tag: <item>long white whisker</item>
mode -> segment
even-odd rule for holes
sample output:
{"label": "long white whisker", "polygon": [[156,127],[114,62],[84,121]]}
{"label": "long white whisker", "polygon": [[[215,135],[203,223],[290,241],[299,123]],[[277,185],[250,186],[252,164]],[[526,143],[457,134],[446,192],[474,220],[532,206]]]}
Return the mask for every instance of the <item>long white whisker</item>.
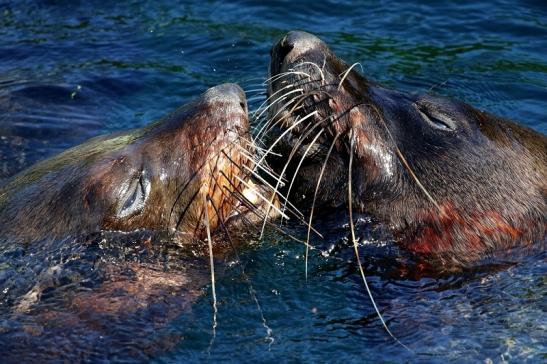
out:
{"label": "long white whisker", "polygon": [[238,176],[236,174],[234,177],[241,183],[245,185],[247,187],[254,190],[253,191],[254,193],[267,203],[268,207],[268,209],[266,215],[265,214],[266,218],[269,216],[269,212],[273,209],[279,213],[286,219],[290,218],[285,214],[269,200],[261,194],[255,189],[254,189],[245,181]]}
{"label": "long white whisker", "polygon": [[216,337],[217,317],[218,311],[217,307],[217,303],[215,281],[214,261],[213,254],[213,244],[211,236],[210,223],[208,209],[208,204],[207,197],[204,193],[203,198],[203,206],[205,214],[205,222],[209,252],[210,263],[211,281],[211,287],[213,302],[213,323],[212,330],[213,334],[209,346],[208,353],[210,354],[212,346]]}
{"label": "long white whisker", "polygon": [[[255,145],[252,146],[258,151],[261,152],[265,152],[268,150],[265,148],[263,148],[259,146]],[[282,157],[282,155],[277,153],[272,153],[274,152],[270,153],[270,155],[274,155],[277,156]]]}
{"label": "long white whisker", "polygon": [[302,62],[295,66],[296,67],[303,66],[301,65],[309,64],[317,68],[321,76],[321,80],[323,83],[325,79],[323,71],[318,65],[312,62],[306,61],[308,62]]}
{"label": "long white whisker", "polygon": [[[302,165],[305,158],[319,137],[321,136],[325,129],[321,129],[311,142],[306,149],[297,166],[290,183],[289,186],[287,193],[286,192],[287,197],[289,197],[294,183],[297,175]],[[284,204],[283,209],[284,210],[286,205],[287,204]]]}
{"label": "long white whisker", "polygon": [[[295,97],[290,100],[277,110],[276,114],[266,120],[268,121],[262,125],[262,122],[258,123],[258,125],[252,130],[255,131],[260,128],[259,132],[255,134],[254,140],[259,141],[262,133],[267,133],[273,126],[278,124],[282,122],[288,115],[278,119],[276,117],[284,111],[288,109],[289,105],[294,103],[294,104],[288,114],[290,115],[300,108],[302,104],[310,94],[303,94],[299,97]],[[279,97],[281,98],[286,98],[287,93]],[[278,101],[280,99],[275,99],[274,103]],[[270,129],[266,130],[269,125]]]}
{"label": "long white whisker", "polygon": [[[265,124],[260,131],[256,136],[254,140],[259,142],[260,138],[260,134],[262,133],[266,134],[270,130],[276,125],[282,123],[285,118],[292,114],[296,111],[302,108],[302,103],[306,101],[310,94],[303,94],[299,97],[292,99],[280,108],[274,116],[269,121],[276,121],[272,124],[271,124],[269,129],[265,129],[269,123]],[[279,119],[276,118],[280,113],[286,110],[291,103],[295,103],[294,104],[288,113],[288,114]],[[309,114],[305,116],[306,118]]]}
{"label": "long white whisker", "polygon": [[298,92],[302,92],[304,90],[301,88],[293,90],[292,90],[284,94],[278,98],[277,98],[263,109],[257,117],[256,115],[252,118],[254,119],[258,119],[270,108],[277,103],[285,99],[291,94]]}
{"label": "long white whisker", "polygon": [[266,331],[266,338],[269,342],[270,347],[275,340],[273,336],[273,331],[268,324],[263,312],[262,308],[255,290],[249,277],[246,272],[239,254],[237,249],[231,237],[227,228],[221,218],[221,216],[217,208],[212,204],[211,204],[225,232],[232,249],[234,252],[236,259],[240,264],[239,265],[242,275],[247,284],[249,289],[249,293],[253,300],[261,317],[262,325]]}
{"label": "long white whisker", "polygon": [[[229,155],[223,152],[226,158],[238,169],[243,172],[243,168],[250,172],[250,176],[253,176],[263,182],[267,186],[274,190],[273,186],[268,182],[259,174],[254,170],[245,164],[238,165]],[[289,201],[289,205],[295,210],[290,210],[294,215],[302,219],[304,215],[293,205]],[[283,199],[288,202],[285,196],[279,193],[276,194]],[[246,155],[242,154],[241,157],[247,157]],[[277,178],[275,177],[272,175],[273,178]],[[275,192],[274,195],[275,197]]]}
{"label": "long white whisker", "polygon": [[[249,211],[261,219],[265,219],[265,216],[260,214],[256,211],[256,206],[238,191],[233,191],[229,190],[225,185],[224,189],[228,190],[236,199],[249,208]],[[270,222],[268,222],[269,226],[282,234],[299,243],[305,244],[305,242],[297,238]],[[246,217],[241,217],[244,219]]]}
{"label": "long white whisker", "polygon": [[322,165],[314,193],[308,226],[307,238],[306,243],[307,241],[305,256],[305,277],[307,281],[308,265],[308,261],[309,249],[308,247],[310,240],[311,231],[309,227],[312,225],[312,222],[317,196],[322,178],[327,164],[330,157],[332,151],[338,139],[341,134],[339,132],[334,138],[332,143],[327,153],[325,160]]}
{"label": "long white whisker", "polygon": [[[289,156],[280,174],[280,178],[277,182],[274,190],[274,194],[276,194],[281,182],[281,178],[285,173],[292,159],[298,148],[305,138],[317,127],[321,125],[322,121],[315,124],[298,139]],[[311,229],[322,238],[323,236],[315,229],[309,225],[307,227]],[[265,227],[266,219],[263,224],[261,232],[261,237]]]}
{"label": "long white whisker", "polygon": [[287,102],[281,107],[277,110],[276,114],[268,118],[264,117],[263,121],[258,122],[256,126],[252,128],[254,135],[253,139],[255,143],[261,142],[261,134],[263,134],[265,129],[270,125],[276,125],[281,121],[275,118],[286,109],[290,105],[298,99],[294,98]]}
{"label": "long white whisker", "polygon": [[314,116],[318,114],[318,111],[314,111],[303,118],[297,121],[287,128],[274,142],[260,159],[258,163],[259,164],[263,162],[266,157],[277,144],[293,129],[307,119]]}
{"label": "long white whisker", "polygon": [[342,77],[340,81],[337,90],[338,88],[338,92],[341,88],[342,84],[346,78],[349,74],[349,73],[355,66],[359,65],[361,68],[362,71],[363,69],[361,63],[357,62],[351,66],[344,72]]}
{"label": "long white whisker", "polygon": [[377,114],[380,121],[386,131],[394,146],[395,151],[401,162],[405,167],[417,185],[422,191],[431,203],[444,215],[444,211],[432,196],[421,182],[400,150],[391,132],[387,126],[378,109],[375,105],[368,104],[373,108]]}
{"label": "long white whisker", "polygon": [[[266,201],[270,207],[281,213],[282,218],[287,216],[285,213],[287,203],[291,208],[289,211],[299,220],[307,226],[307,224],[304,218],[304,214],[295,207],[287,198],[287,197],[279,193],[278,189],[273,187],[272,185],[259,175],[255,174],[253,175],[262,182],[273,190],[272,197],[269,201]],[[273,200],[277,196],[285,201],[285,207],[282,213],[273,203]],[[323,237],[317,230],[312,227],[310,227],[318,236]],[[265,198],[255,190],[253,191],[263,199]],[[270,209],[268,209],[265,217],[269,216]],[[253,171],[248,167],[244,165],[242,166],[250,171]],[[239,177],[235,176],[238,180],[242,180]],[[246,185],[245,182],[241,181]]]}
{"label": "long white whisker", "polygon": [[263,100],[264,98],[264,94],[258,94],[254,96],[251,96],[247,97],[247,102],[248,104],[256,100]]}
{"label": "long white whisker", "polygon": [[[260,123],[252,130],[255,131],[260,125],[260,128],[256,134],[253,140],[257,141],[261,141],[261,135],[265,134],[274,126],[280,124],[283,120],[283,118],[277,120],[277,116],[287,109],[292,104],[298,104],[298,98],[293,98],[287,102],[281,107],[277,111],[274,115],[267,119],[264,124]],[[294,111],[294,107],[291,111],[292,112]],[[269,129],[265,129],[269,127]]]}
{"label": "long white whisker", "polygon": [[357,262],[362,280],[365,286],[367,293],[380,320],[387,333],[398,343],[408,350],[411,351],[407,346],[402,343],[392,334],[378,308],[374,299],[366,278],[359,254],[358,248],[358,244],[355,233],[355,229],[353,220],[352,197],[352,169],[355,139],[354,138],[353,131],[351,131],[350,138],[350,151],[348,171],[348,198],[349,220],[352,241]]}
{"label": "long white whisker", "polygon": [[[291,208],[291,212],[297,216],[304,217],[303,213],[298,210],[286,197],[279,193],[276,194],[285,201],[285,205],[288,203]],[[265,185],[269,187],[274,191],[274,187],[260,175],[255,173],[252,169],[245,165],[242,167],[253,173],[252,175]],[[283,209],[283,212],[285,212],[285,209]]]}
{"label": "long white whisker", "polygon": [[315,90],[308,93],[304,94],[297,98],[294,98],[285,104],[270,120],[275,120],[279,114],[287,108],[289,104],[294,103],[294,104],[288,114],[277,120],[272,124],[268,130],[264,131],[264,130],[269,124],[265,124],[260,132],[256,136],[254,140],[256,141],[260,140],[260,133],[266,134],[274,126],[281,123],[285,118],[294,113],[294,112],[302,107],[302,105],[311,94],[318,93],[320,94],[323,93],[332,98],[326,91],[320,90]]}
{"label": "long white whisker", "polygon": [[[252,165],[259,168],[263,171],[270,176],[275,179],[277,179],[281,176],[277,176],[275,172],[264,167],[262,163],[260,164],[251,156],[245,153],[247,152],[245,151],[242,147],[238,147],[242,149],[241,155],[249,160],[254,164]],[[272,155],[276,155],[280,156],[276,153],[269,153]]]}
{"label": "long white whisker", "polygon": [[311,78],[312,77],[308,74],[304,72],[300,71],[287,71],[289,72],[285,72],[274,75],[266,79],[263,83],[263,85],[267,85],[270,82],[274,82],[279,79],[290,75],[298,75],[305,76],[309,78]]}
{"label": "long white whisker", "polygon": [[[293,84],[289,84],[289,85],[283,87],[278,90],[272,94],[268,97],[264,101],[257,109],[254,113],[252,118],[255,119],[256,119],[256,114],[273,98],[279,93],[283,91],[288,88],[294,88],[294,86]],[[285,96],[283,95],[279,97],[282,98],[280,97]]]}
{"label": "long white whisker", "polygon": [[261,88],[260,88],[244,90],[246,94],[252,94],[256,92],[265,93],[266,93],[266,91],[263,87]]}

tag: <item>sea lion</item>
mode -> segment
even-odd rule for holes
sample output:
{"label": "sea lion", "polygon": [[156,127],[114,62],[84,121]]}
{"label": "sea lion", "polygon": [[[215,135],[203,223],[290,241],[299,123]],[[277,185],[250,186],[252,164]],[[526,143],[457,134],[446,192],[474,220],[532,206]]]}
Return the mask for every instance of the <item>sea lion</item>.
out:
{"label": "sea lion", "polygon": [[234,254],[238,245],[248,241],[248,237],[238,233],[247,231],[250,224],[265,217],[264,205],[272,196],[271,191],[253,181],[253,146],[250,140],[246,99],[243,90],[233,83],[209,88],[203,95],[160,120],[142,128],[94,138],[15,175],[0,191],[0,340],[3,344],[1,354],[6,362],[19,361],[100,360],[120,356],[141,360],[180,343],[181,335],[172,335],[166,326],[189,309],[195,300],[206,292],[203,288],[211,281],[209,268],[213,261],[206,259],[209,240],[217,262],[228,252]]}
{"label": "sea lion", "polygon": [[[240,199],[256,186],[249,181],[250,175],[243,166],[251,164],[252,149],[250,140],[245,94],[238,85],[224,84],[207,90],[200,98],[178,109],[158,122],[136,130],[98,137],[37,164],[13,177],[0,191],[0,228],[3,240],[30,243],[47,238],[61,238],[107,230],[131,231],[141,229],[174,233],[178,236],[204,237],[203,219],[208,215],[210,229],[214,230],[235,216],[243,213],[253,217],[248,210],[249,204],[242,204]],[[207,215],[203,207],[206,203],[208,207]]]}
{"label": "sea lion", "polygon": [[[321,39],[309,33],[294,31],[285,36],[272,47],[268,92],[270,99],[271,122],[266,130],[280,127],[283,133],[276,143],[286,145],[294,164],[303,158],[298,175],[294,190],[315,200],[312,204],[329,203],[337,206],[346,205],[350,197],[352,209],[369,214],[389,229],[400,246],[441,269],[456,269],[472,265],[513,248],[526,251],[533,246],[543,250],[545,240],[547,177],[547,137],[538,132],[479,110],[465,103],[429,93],[405,93],[387,88],[370,81],[358,72],[355,64],[351,67],[337,57]],[[321,155],[319,163],[304,155]],[[348,180],[348,165],[352,169]],[[322,181],[316,191],[319,177]]]}

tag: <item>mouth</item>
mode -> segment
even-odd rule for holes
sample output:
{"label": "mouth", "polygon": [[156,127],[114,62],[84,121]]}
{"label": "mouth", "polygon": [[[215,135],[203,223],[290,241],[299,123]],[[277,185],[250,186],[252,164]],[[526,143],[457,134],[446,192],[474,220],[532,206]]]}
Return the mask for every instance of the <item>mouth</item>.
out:
{"label": "mouth", "polygon": [[[187,109],[187,113],[183,115],[187,121],[180,127],[184,154],[174,161],[176,166],[181,161],[186,161],[184,165],[180,165],[181,175],[176,187],[168,187],[174,195],[169,214],[170,229],[184,236],[195,236],[201,240],[210,233],[221,232],[230,226],[235,219],[243,219],[256,220],[255,216],[273,216],[273,212],[265,215],[263,207],[264,200],[277,202],[273,193],[268,194],[256,180],[257,174],[255,170],[255,146],[250,135],[247,102],[244,91],[236,84],[224,84],[209,89]],[[166,157],[172,155],[173,151],[167,152]],[[169,128],[165,133],[171,135]]]}
{"label": "mouth", "polygon": [[249,135],[248,122],[245,128],[240,127],[237,133],[229,131],[226,135],[230,135],[229,140],[219,153],[213,164],[208,167],[210,177],[205,182],[202,187],[204,198],[202,206],[203,214],[208,217],[209,228],[213,230],[220,228],[224,231],[229,226],[230,230],[239,225],[249,226],[256,226],[256,222],[269,220],[278,216],[279,204],[275,193],[259,180],[255,167],[255,147]]}

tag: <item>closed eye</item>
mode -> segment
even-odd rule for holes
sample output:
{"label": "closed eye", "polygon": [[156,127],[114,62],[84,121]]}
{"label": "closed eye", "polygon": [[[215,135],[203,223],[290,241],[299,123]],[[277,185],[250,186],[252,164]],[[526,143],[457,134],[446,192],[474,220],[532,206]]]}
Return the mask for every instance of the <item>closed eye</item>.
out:
{"label": "closed eye", "polygon": [[449,131],[455,130],[455,124],[453,120],[449,116],[435,110],[431,110],[422,104],[415,104],[417,110],[423,119],[431,126],[437,129]]}
{"label": "closed eye", "polygon": [[150,182],[146,175],[143,171],[131,181],[124,195],[120,200],[120,206],[117,214],[120,219],[134,214],[142,210],[148,197],[150,190]]}

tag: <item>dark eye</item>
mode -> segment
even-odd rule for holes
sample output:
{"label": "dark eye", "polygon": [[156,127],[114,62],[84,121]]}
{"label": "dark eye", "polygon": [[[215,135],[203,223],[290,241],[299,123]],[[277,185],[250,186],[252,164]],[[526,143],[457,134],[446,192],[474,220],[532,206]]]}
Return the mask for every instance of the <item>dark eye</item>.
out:
{"label": "dark eye", "polygon": [[150,191],[150,182],[144,172],[142,172],[131,181],[124,195],[120,200],[120,206],[118,214],[118,217],[121,218],[129,216],[139,211],[143,208]]}
{"label": "dark eye", "polygon": [[437,129],[451,131],[455,130],[455,122],[447,115],[441,112],[434,109],[428,107],[422,104],[415,104],[416,108],[421,116],[428,124]]}

